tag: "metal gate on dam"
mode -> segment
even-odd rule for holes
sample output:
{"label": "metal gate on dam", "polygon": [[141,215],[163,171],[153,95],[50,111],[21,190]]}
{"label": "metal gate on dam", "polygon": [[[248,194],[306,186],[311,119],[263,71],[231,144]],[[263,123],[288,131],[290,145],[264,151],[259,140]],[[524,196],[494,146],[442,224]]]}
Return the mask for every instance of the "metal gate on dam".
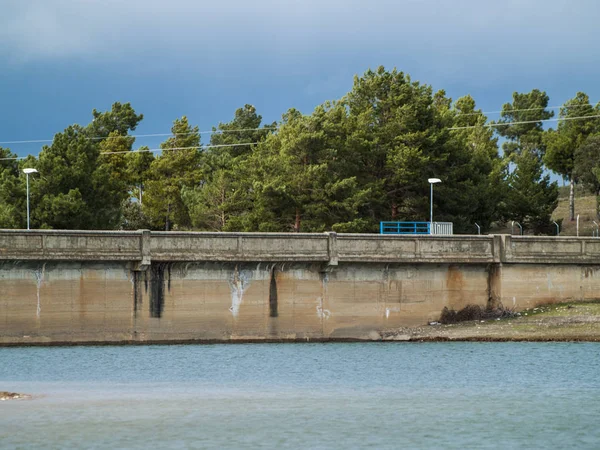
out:
{"label": "metal gate on dam", "polygon": [[422,325],[439,318],[443,307],[459,310],[468,305],[500,305],[520,309],[551,302],[600,299],[600,239],[589,238],[508,236],[407,236],[352,234],[151,232],[49,231],[0,230],[0,345],[27,344],[294,340],[367,339],[370,333]]}

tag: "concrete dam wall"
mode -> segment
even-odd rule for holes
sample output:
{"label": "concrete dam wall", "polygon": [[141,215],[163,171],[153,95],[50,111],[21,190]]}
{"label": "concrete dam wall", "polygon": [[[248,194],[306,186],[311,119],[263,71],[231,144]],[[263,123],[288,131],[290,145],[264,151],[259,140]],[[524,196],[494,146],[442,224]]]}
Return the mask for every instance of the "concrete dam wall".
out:
{"label": "concrete dam wall", "polygon": [[221,233],[32,231],[0,231],[0,345],[27,344],[206,341],[367,339],[370,335],[405,327],[421,326],[439,318],[443,307],[459,310],[468,305],[499,305],[521,309],[549,302],[600,299],[600,239],[497,236],[398,236],[337,234]]}

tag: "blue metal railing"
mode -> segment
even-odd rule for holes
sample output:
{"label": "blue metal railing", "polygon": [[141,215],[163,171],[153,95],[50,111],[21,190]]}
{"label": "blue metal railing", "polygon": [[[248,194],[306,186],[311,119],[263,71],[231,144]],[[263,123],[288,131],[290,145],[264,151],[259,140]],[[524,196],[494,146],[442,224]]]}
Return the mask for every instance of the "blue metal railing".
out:
{"label": "blue metal railing", "polygon": [[380,233],[383,234],[430,234],[430,222],[380,222]]}

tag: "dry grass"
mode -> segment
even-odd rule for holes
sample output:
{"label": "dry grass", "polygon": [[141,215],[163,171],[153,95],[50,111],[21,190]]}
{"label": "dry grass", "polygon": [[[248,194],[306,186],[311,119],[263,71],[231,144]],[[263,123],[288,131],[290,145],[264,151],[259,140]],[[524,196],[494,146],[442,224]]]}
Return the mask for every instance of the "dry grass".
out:
{"label": "dry grass", "polygon": [[386,332],[384,339],[394,340],[395,335],[405,337],[400,340],[423,341],[443,341],[447,340],[470,341],[600,341],[600,302],[584,302],[580,303],[558,304],[545,306],[523,311],[517,317],[476,320],[454,324],[438,324],[416,328],[405,328]]}
{"label": "dry grass", "polygon": [[[597,218],[596,211],[596,197],[592,195],[589,195],[575,198],[575,215],[580,215],[580,236],[591,236],[593,232],[596,228],[592,221],[594,220],[600,223]],[[569,202],[568,197],[564,198],[559,198],[559,202],[557,207],[552,214],[552,219],[557,221],[563,218],[561,235],[575,236],[577,233],[576,221],[569,221]]]}
{"label": "dry grass", "polygon": [[[580,236],[591,236],[596,229],[592,221],[600,222],[596,213],[597,204],[596,196],[589,193],[581,188],[576,189],[575,206],[575,215],[580,215]],[[577,228],[576,221],[569,221],[569,211],[568,186],[561,188],[558,204],[551,217],[555,221],[560,221],[562,218],[561,236],[577,236]],[[511,223],[498,223],[491,231],[490,229],[490,234],[511,234]],[[518,234],[518,229],[515,224],[515,234]],[[531,230],[524,230],[526,234]]]}

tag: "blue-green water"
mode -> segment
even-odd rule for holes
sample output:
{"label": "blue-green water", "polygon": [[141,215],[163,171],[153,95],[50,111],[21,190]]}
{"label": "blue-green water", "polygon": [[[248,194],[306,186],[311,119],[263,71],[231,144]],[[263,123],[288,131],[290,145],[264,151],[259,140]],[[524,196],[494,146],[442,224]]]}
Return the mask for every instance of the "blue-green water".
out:
{"label": "blue-green water", "polygon": [[600,448],[600,344],[551,343],[382,343],[348,344],[317,344],[30,348],[0,348],[0,389],[35,394],[34,400],[0,402],[0,447],[5,448],[356,448]]}

